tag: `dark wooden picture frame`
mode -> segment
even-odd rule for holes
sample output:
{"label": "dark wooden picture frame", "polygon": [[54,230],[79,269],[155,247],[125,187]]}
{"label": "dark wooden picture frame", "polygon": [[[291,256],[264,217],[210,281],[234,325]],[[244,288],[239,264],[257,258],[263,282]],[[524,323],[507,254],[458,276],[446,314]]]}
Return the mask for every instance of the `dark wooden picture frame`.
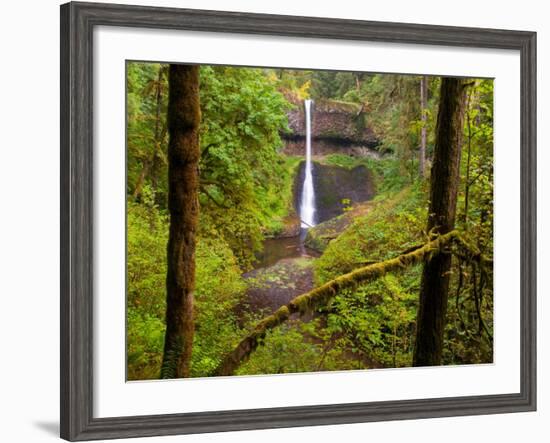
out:
{"label": "dark wooden picture frame", "polygon": [[[61,311],[61,437],[70,441],[303,426],[528,411],[536,410],[536,34],[531,32],[318,18],[84,3],[69,3],[61,6]],[[262,409],[101,418],[93,418],[93,183],[92,104],[93,29],[99,25],[112,26],[260,34],[306,38],[320,38],[518,50],[521,60],[521,288],[520,297],[521,309],[520,394],[506,394]]]}

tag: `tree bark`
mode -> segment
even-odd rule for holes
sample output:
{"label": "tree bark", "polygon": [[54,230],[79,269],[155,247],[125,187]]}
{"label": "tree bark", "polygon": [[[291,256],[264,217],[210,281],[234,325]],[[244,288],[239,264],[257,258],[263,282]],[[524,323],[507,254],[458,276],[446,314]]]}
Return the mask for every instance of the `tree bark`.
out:
{"label": "tree bark", "polygon": [[168,116],[169,139],[168,154],[168,205],[170,216],[169,237],[167,251],[167,272],[166,285],[167,293],[166,330],[161,378],[180,378],[189,376],[194,332],[194,313],[195,261],[196,234],[199,210],[198,196],[199,182],[198,162],[200,157],[199,138],[200,111],[199,92],[199,66],[169,65],[169,93]]}
{"label": "tree bark", "polygon": [[427,104],[427,76],[422,76],[420,80],[421,122],[421,143],[419,153],[419,174],[422,179],[425,175],[426,146],[427,144],[427,130],[426,126],[427,122],[427,116],[426,112]]}
{"label": "tree bark", "polygon": [[466,180],[464,192],[464,229],[467,230],[468,228],[469,195],[470,187],[473,183],[470,183],[471,151],[472,132],[471,125],[470,108],[471,110],[471,98],[472,100],[471,93],[470,94],[467,101],[466,107],[467,131],[467,149],[466,172]]}
{"label": "tree bark", "polygon": [[[431,186],[427,228],[429,234],[446,234],[454,228],[456,209],[465,104],[465,83],[463,79],[449,78],[442,78],[433,162],[431,172]],[[441,364],[450,277],[451,255],[446,253],[436,255],[424,265],[421,281],[415,348],[413,366],[429,366]]]}

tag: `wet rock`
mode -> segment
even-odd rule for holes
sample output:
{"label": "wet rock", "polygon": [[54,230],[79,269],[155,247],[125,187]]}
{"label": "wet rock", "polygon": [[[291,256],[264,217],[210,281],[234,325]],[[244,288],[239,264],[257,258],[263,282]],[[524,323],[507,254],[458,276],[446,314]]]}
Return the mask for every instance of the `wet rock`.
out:
{"label": "wet rock", "polygon": [[[343,214],[345,209],[362,202],[372,199],[375,193],[373,180],[371,172],[363,165],[350,169],[333,165],[325,165],[314,161],[312,170],[316,207],[316,222],[321,223]],[[301,162],[295,179],[294,190],[294,202],[297,214],[299,213],[304,175],[305,162]]]}
{"label": "wet rock", "polygon": [[275,264],[271,266],[254,270],[244,275],[249,285],[249,289],[247,291],[245,303],[249,312],[254,312],[265,311],[265,313],[272,313],[281,306],[287,303],[300,294],[307,292],[313,288],[313,257],[302,257],[281,259]]}
{"label": "wet rock", "polygon": [[[322,156],[335,153],[348,155],[354,157],[364,157],[378,159],[382,158],[383,154],[375,148],[370,147],[357,143],[343,143],[342,141],[317,139],[318,140],[314,140],[314,151],[316,156]],[[287,139],[283,140],[284,144],[282,152],[287,155],[294,156],[301,156],[304,154],[305,146],[305,138]]]}

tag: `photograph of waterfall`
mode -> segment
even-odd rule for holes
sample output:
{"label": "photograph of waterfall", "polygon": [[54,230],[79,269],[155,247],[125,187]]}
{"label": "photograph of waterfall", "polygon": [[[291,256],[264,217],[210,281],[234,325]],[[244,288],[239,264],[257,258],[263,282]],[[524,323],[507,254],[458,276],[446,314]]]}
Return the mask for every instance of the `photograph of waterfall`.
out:
{"label": "photograph of waterfall", "polygon": [[493,363],[493,79],[441,77],[419,74],[403,74],[179,64],[126,61],[126,266],[127,286],[126,351],[127,381],[192,377],[235,376]]}

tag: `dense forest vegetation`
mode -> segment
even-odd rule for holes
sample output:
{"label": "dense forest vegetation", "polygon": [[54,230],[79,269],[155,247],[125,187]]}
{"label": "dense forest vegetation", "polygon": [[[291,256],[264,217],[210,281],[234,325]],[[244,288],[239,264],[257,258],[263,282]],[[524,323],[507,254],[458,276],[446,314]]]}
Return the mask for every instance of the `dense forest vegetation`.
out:
{"label": "dense forest vegetation", "polygon": [[[368,73],[157,64],[128,62],[127,67],[127,357],[129,380],[399,367],[488,363],[493,362],[493,300],[492,277],[493,233],[493,80]],[[304,224],[300,210],[305,172],[306,115],[303,100],[312,100],[311,123],[312,171],[316,205],[316,223]]]}

